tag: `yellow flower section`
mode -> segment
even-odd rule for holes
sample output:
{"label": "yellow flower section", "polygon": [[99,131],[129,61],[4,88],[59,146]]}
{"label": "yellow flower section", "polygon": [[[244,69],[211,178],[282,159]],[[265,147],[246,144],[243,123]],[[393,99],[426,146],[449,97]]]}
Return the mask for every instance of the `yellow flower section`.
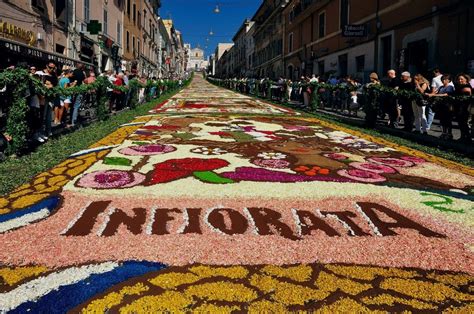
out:
{"label": "yellow flower section", "polygon": [[330,293],[322,290],[314,289],[308,287],[280,281],[270,276],[256,274],[250,279],[250,284],[256,287],[265,293],[271,296],[271,299],[285,306],[294,305],[303,305],[307,302],[317,300],[322,300],[329,296]]}
{"label": "yellow flower section", "polygon": [[330,292],[333,292],[339,289],[348,294],[352,295],[356,295],[373,287],[369,284],[365,284],[359,283],[350,279],[343,278],[339,278],[333,275],[326,272],[321,272],[318,277],[316,281],[316,285],[322,290]]}
{"label": "yellow flower section", "polygon": [[293,267],[286,268],[270,265],[272,266],[264,266],[263,270],[266,274],[282,278],[282,277],[286,277],[299,282],[303,282],[308,281],[311,277],[312,271],[311,267],[304,265],[297,266]]}
{"label": "yellow flower section", "polygon": [[86,170],[101,158],[108,154],[110,150],[107,150],[78,157],[66,160],[47,172],[42,173],[34,178],[31,183],[25,184],[21,186],[9,195],[4,198],[0,198],[0,214],[4,214],[33,205],[38,202],[57,192],[71,180],[76,176]]}
{"label": "yellow flower section", "polygon": [[335,273],[339,275],[362,280],[372,280],[379,276],[384,277],[391,277],[412,278],[418,275],[418,273],[414,271],[409,271],[401,269],[391,268],[381,268],[362,266],[347,266],[331,265],[327,265],[326,268]]}
{"label": "yellow flower section", "polygon": [[205,304],[193,309],[193,313],[213,313],[226,314],[230,314],[236,311],[241,311],[241,308],[238,306],[219,306],[211,304]]}
{"label": "yellow flower section", "polygon": [[382,294],[375,297],[367,297],[363,299],[364,303],[371,305],[386,304],[392,306],[396,304],[396,303],[400,304],[404,304],[420,310],[426,310],[435,309],[434,305],[413,299],[409,300],[386,294]]}
{"label": "yellow flower section", "polygon": [[434,301],[439,302],[448,299],[457,300],[462,302],[469,301],[474,302],[474,295],[470,295],[457,291],[452,288],[440,283],[434,283],[419,281],[410,279],[390,278],[383,281],[380,286],[384,289],[391,290],[418,298],[427,301]]}
{"label": "yellow flower section", "polygon": [[[127,138],[141,127],[141,125],[134,125],[132,126],[125,126],[118,129],[114,132],[105,137],[99,141],[90,146],[90,148],[95,148],[103,146],[117,145],[120,144]],[[145,123],[152,119],[150,118],[152,117],[147,117],[147,119],[143,118],[139,120],[135,120],[131,123],[139,122],[143,122]]]}
{"label": "yellow flower section", "polygon": [[120,309],[120,314],[143,313],[153,313],[167,311],[165,312],[178,313],[183,313],[187,312],[187,308],[193,304],[193,299],[184,294],[178,292],[168,291],[158,296],[146,296],[137,300],[126,306]]}
{"label": "yellow flower section", "polygon": [[189,273],[165,273],[167,274],[160,275],[150,280],[151,284],[161,287],[165,289],[173,289],[181,285],[186,284],[194,283],[201,278],[197,276]]}
{"label": "yellow flower section", "polygon": [[287,312],[287,308],[282,304],[265,300],[261,301],[258,301],[251,304],[250,305],[248,309],[250,314],[251,313],[256,313],[254,314],[263,313],[283,313]]}
{"label": "yellow flower section", "polygon": [[241,266],[227,267],[220,267],[198,266],[190,267],[190,271],[196,274],[202,278],[221,276],[233,279],[241,278],[245,278],[248,274],[248,270]]}
{"label": "yellow flower section", "polygon": [[369,313],[382,313],[386,314],[386,311],[377,311],[371,310],[365,306],[360,304],[356,301],[349,298],[344,298],[332,304],[324,307],[314,313],[326,314],[343,313],[356,313],[360,314]]}
{"label": "yellow flower section", "polygon": [[113,307],[119,305],[123,300],[125,296],[138,295],[150,289],[141,283],[139,283],[134,286],[130,287],[126,287],[120,290],[118,293],[114,292],[108,295],[101,299],[96,300],[89,304],[86,308],[82,310],[82,313],[88,313],[92,314],[95,313],[105,313]]}
{"label": "yellow flower section", "polygon": [[15,285],[20,282],[26,279],[33,279],[38,276],[48,271],[48,268],[41,266],[28,266],[24,267],[14,267],[16,268],[6,267],[0,268],[0,288],[2,280],[6,285],[11,286]]}
{"label": "yellow flower section", "polygon": [[313,264],[309,265],[275,266],[195,266],[171,268],[151,279],[147,276],[139,283],[135,278],[129,286],[122,286],[99,299],[92,300],[84,306],[84,313],[101,313],[109,311],[127,313],[171,312],[176,313],[190,312],[205,313],[226,313],[234,311],[247,311],[251,313],[271,313],[298,312],[305,308],[320,313],[335,313],[350,312],[365,313],[398,312],[418,310],[448,310],[453,313],[469,313],[469,305],[474,303],[474,296],[469,293],[469,287],[474,281],[474,277],[466,274],[391,268],[370,266],[330,265]]}
{"label": "yellow flower section", "polygon": [[250,302],[257,298],[257,292],[247,287],[242,284],[238,284],[227,282],[214,282],[212,283],[206,283],[190,287],[186,289],[185,294],[190,297],[197,297],[205,300],[226,301],[230,302],[234,301],[239,302]]}

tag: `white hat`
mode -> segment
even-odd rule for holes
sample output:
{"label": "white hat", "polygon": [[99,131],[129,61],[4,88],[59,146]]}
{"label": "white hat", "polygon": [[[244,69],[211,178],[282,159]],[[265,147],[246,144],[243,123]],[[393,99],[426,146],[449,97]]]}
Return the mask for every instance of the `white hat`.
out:
{"label": "white hat", "polygon": [[407,71],[406,71],[402,73],[401,72],[401,76],[404,76],[411,77],[411,73]]}

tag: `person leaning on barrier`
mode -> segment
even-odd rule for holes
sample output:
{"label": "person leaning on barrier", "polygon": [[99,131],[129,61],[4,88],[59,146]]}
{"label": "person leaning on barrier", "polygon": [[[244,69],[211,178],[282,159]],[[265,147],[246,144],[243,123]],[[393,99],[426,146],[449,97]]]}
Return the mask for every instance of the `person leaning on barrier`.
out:
{"label": "person leaning on barrier", "polygon": [[[443,98],[442,100],[436,101],[434,109],[439,117],[442,130],[442,134],[440,138],[443,139],[449,140],[453,139],[452,128],[453,109],[453,105],[452,101],[445,101]],[[443,85],[440,87],[433,90],[428,96],[434,98],[441,97],[445,98],[454,94],[454,87],[452,83],[450,75],[443,75],[441,79]]]}
{"label": "person leaning on barrier", "polygon": [[[384,113],[389,115],[389,126],[393,128],[397,128],[400,119],[401,113],[399,106],[398,99],[386,93],[382,94],[383,107]],[[395,70],[391,69],[391,70],[387,71],[387,79],[383,85],[387,87],[398,91],[401,81],[397,78]]]}
{"label": "person leaning on barrier", "polygon": [[[71,82],[71,86],[73,87],[82,85],[86,77],[84,71],[84,66],[81,62],[76,64],[76,69],[73,70],[72,77],[70,78]],[[83,101],[83,97],[85,96],[81,94],[77,94],[73,102],[73,106],[71,120],[71,124],[70,126],[74,127],[77,121],[79,112],[79,109]]]}
{"label": "person leaning on barrier", "polygon": [[425,97],[425,94],[430,94],[429,86],[429,82],[422,74],[417,74],[414,78],[415,88],[415,92],[416,92],[422,95],[418,98],[412,102],[412,107],[414,115],[415,129],[415,133],[421,133],[426,135],[428,134],[427,129],[427,123],[426,110],[428,102]]}
{"label": "person leaning on barrier", "polygon": [[[52,135],[51,129],[52,115],[52,111],[54,106],[56,102],[59,102],[59,98],[55,96],[47,96],[45,102],[43,118],[43,139],[46,140]],[[43,76],[43,80],[44,84],[47,89],[52,89],[58,85],[58,78],[56,72],[57,68],[54,62],[49,62],[46,67],[44,71],[45,75]]]}
{"label": "person leaning on barrier", "polygon": [[[410,132],[413,130],[414,115],[413,110],[413,105],[412,107],[413,100],[411,97],[401,96],[398,100],[401,107],[401,115],[403,116],[404,126],[404,130]],[[401,74],[401,81],[399,86],[399,90],[412,92],[416,89],[410,73],[406,71]]]}
{"label": "person leaning on barrier", "polygon": [[[472,137],[469,126],[469,120],[472,124],[473,110],[472,97],[473,93],[473,89],[469,83],[471,78],[466,74],[462,73],[457,75],[456,79],[455,90],[455,96],[461,97],[456,101],[455,112],[456,110],[457,119],[461,133],[460,141],[468,143],[472,141],[471,137]],[[464,98],[469,97],[471,98]]]}

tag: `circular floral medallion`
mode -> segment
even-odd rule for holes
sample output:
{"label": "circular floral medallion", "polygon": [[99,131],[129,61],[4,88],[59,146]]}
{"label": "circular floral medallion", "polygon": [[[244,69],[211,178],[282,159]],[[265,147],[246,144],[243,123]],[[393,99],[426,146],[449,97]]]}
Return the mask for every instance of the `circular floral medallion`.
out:
{"label": "circular floral medallion", "polygon": [[149,145],[131,146],[120,150],[120,153],[124,155],[135,156],[142,156],[157,155],[169,153],[177,150],[174,146],[168,145],[155,144],[151,144]]}
{"label": "circular floral medallion", "polygon": [[279,169],[283,169],[287,168],[290,164],[288,161],[279,159],[256,159],[252,161],[252,163],[258,166],[266,168]]}
{"label": "circular floral medallion", "polygon": [[358,169],[351,169],[347,170],[345,169],[343,170],[339,170],[337,173],[341,176],[352,179],[356,181],[367,183],[374,183],[385,182],[386,178],[376,173],[364,170]]}
{"label": "circular floral medallion", "polygon": [[366,162],[365,163],[359,162],[354,162],[349,164],[354,168],[380,174],[384,173],[393,174],[397,172],[395,169],[385,165]]}
{"label": "circular floral medallion", "polygon": [[191,150],[192,153],[200,154],[205,155],[222,155],[227,153],[228,152],[224,150],[219,148],[211,148],[203,147],[199,147]]}
{"label": "circular floral medallion", "polygon": [[266,152],[258,154],[258,158],[259,157],[266,160],[275,160],[286,159],[287,155],[281,153],[269,152]]}
{"label": "circular floral medallion", "polygon": [[401,159],[397,158],[385,157],[373,157],[368,159],[370,162],[389,166],[394,167],[413,167],[415,164],[411,161]]}
{"label": "circular floral medallion", "polygon": [[85,188],[103,189],[126,188],[132,187],[141,184],[145,179],[144,175],[136,172],[132,172],[113,170],[108,171],[99,171],[87,174],[78,181],[77,186]]}

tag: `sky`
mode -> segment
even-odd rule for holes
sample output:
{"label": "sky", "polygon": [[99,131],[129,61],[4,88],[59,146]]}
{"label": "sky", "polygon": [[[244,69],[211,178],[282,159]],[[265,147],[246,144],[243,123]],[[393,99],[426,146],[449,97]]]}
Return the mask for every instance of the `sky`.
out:
{"label": "sky", "polygon": [[[198,46],[205,50],[206,57],[213,53],[218,43],[223,42],[232,42],[232,38],[235,34],[246,18],[251,18],[261,4],[261,0],[222,0],[218,1],[208,0],[162,0],[162,6],[160,10],[160,14],[163,19],[171,18],[174,22],[175,28],[183,33],[184,43],[190,43],[193,49]],[[221,10],[219,14],[214,13],[217,4]],[[211,29],[214,35],[210,36]]]}

